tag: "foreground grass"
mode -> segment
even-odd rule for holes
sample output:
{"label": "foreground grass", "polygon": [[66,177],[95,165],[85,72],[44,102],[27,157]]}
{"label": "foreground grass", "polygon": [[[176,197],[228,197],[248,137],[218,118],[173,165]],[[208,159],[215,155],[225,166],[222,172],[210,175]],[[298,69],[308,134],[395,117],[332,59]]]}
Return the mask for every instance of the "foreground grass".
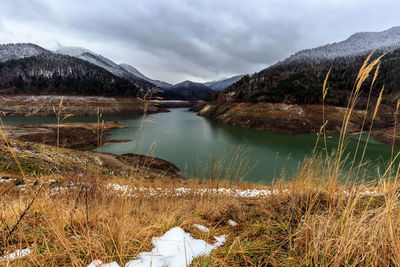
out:
{"label": "foreground grass", "polygon": [[[400,185],[380,183],[374,186],[336,185],[320,179],[300,176],[294,181],[269,187],[278,191],[266,197],[245,198],[234,195],[207,193],[200,195],[192,193],[177,196],[172,194],[161,197],[138,192],[135,196],[123,196],[107,187],[108,182],[146,188],[151,187],[177,188],[183,185],[177,182],[155,181],[150,183],[143,181],[129,181],[117,178],[107,181],[95,176],[80,178],[66,175],[58,180],[44,183],[49,178],[43,177],[40,181],[24,186],[31,188],[23,193],[13,181],[1,183],[0,231],[2,251],[9,251],[30,247],[33,251],[27,258],[10,261],[11,265],[56,266],[68,265],[83,266],[95,259],[100,259],[104,262],[116,261],[122,264],[134,258],[138,253],[152,250],[151,238],[162,234],[176,225],[189,232],[196,238],[201,238],[212,244],[213,236],[227,234],[227,242],[209,256],[196,259],[192,266],[259,266],[330,265],[399,266],[399,233],[400,219],[398,191]],[[200,184],[194,181],[185,183],[185,188],[213,188],[212,184]],[[201,224],[211,228],[209,233],[201,232],[192,224]],[[9,236],[10,230],[25,212],[24,218],[18,223],[15,231]],[[247,189],[251,186],[241,185],[232,188]],[[230,226],[228,220],[238,222],[237,226]],[[26,210],[34,197],[34,204]],[[219,187],[228,186],[220,182]],[[306,174],[308,170],[299,173]]]}

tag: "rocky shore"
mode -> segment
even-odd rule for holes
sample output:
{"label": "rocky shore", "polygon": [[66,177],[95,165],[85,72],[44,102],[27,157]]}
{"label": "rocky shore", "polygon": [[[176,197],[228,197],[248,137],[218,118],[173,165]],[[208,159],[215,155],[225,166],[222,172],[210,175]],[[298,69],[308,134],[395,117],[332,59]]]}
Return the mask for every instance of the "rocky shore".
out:
{"label": "rocky shore", "polygon": [[[322,105],[294,105],[282,103],[259,103],[255,104],[249,103],[234,103],[218,104],[200,101],[190,109],[199,115],[221,122],[253,129],[270,131],[280,133],[291,134],[318,133],[324,123],[323,116],[323,109]],[[325,105],[325,128],[328,133],[339,133],[346,109],[342,107],[330,106]],[[391,126],[393,122],[393,110],[387,106],[382,106],[374,122],[374,129],[383,129]],[[350,119],[348,126],[348,133],[356,132],[360,131],[365,111],[361,110],[354,110]],[[368,113],[367,117],[366,126],[369,126],[372,116]]]}
{"label": "rocky shore", "polygon": [[[62,99],[62,104],[63,114],[84,115],[97,115],[98,111],[104,115],[120,115],[143,114],[144,110],[145,102],[139,98],[131,97],[111,97],[89,96],[69,96],[47,95],[33,96],[35,95],[18,95],[6,96],[0,96],[0,112],[6,116],[55,116],[54,107],[57,109]],[[169,112],[164,107],[159,107],[151,103],[148,108],[147,113]]]}

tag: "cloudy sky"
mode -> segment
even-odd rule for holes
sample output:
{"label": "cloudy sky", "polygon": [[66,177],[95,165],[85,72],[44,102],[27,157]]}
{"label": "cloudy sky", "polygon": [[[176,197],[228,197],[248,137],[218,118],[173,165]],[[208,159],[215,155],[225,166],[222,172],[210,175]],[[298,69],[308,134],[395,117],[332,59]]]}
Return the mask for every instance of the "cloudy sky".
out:
{"label": "cloudy sky", "polygon": [[103,55],[118,63],[128,63],[134,66],[147,76],[174,83],[188,79],[202,82],[244,73],[254,73],[288,56],[301,49],[313,47],[345,39],[353,33],[360,31],[380,31],[400,24],[398,13],[400,9],[400,1],[396,0],[229,0],[24,0],[0,0],[0,43],[33,42],[49,49],[55,49],[59,46],[81,46]]}

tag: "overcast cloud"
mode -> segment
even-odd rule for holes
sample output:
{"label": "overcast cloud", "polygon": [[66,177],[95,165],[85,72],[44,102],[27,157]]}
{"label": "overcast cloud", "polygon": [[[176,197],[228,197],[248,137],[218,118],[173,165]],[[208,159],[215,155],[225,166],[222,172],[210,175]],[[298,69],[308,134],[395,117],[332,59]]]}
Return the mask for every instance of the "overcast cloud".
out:
{"label": "overcast cloud", "polygon": [[118,63],[127,63],[137,68],[146,76],[174,83],[187,79],[203,82],[239,74],[256,72],[288,56],[301,49],[313,47],[345,39],[355,32],[364,31],[380,31],[400,24],[398,13],[400,9],[400,1],[396,0],[277,0],[164,0],[25,0],[1,0],[0,5],[0,43],[33,42],[49,49],[56,49],[58,45],[84,47],[103,55]]}

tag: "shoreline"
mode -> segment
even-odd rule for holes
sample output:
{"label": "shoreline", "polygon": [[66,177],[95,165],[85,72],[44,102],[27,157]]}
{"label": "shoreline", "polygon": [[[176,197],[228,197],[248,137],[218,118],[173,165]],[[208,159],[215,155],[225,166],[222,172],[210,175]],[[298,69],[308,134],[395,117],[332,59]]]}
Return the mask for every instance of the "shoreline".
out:
{"label": "shoreline", "polygon": [[[297,135],[295,134],[316,133],[322,131],[323,119],[324,117],[326,122],[325,131],[330,134],[339,133],[342,123],[346,108],[334,106],[325,105],[324,110],[325,113],[323,118],[323,105],[302,105],[279,103],[259,103],[255,104],[249,103],[231,103],[219,104],[200,101],[190,109],[199,115],[220,122],[243,127],[251,129],[269,131],[277,133]],[[373,131],[392,127],[392,113],[390,109],[385,109],[375,118]],[[363,119],[365,115],[365,111],[361,110],[354,110],[349,121],[347,133],[350,134],[360,132]],[[368,114],[364,129],[370,126],[370,114]]]}
{"label": "shoreline", "polygon": [[[3,116],[24,116],[28,117],[35,116],[54,116],[56,111],[61,109],[63,114],[95,116],[99,114],[108,115],[139,115],[144,114],[144,108],[147,102],[137,97],[115,97],[93,96],[50,95],[0,95],[0,111]],[[148,106],[147,113],[150,114],[164,112],[169,112],[169,110],[163,107],[159,107],[153,103]]]}
{"label": "shoreline", "polygon": [[[71,123],[55,124],[33,124],[11,125],[5,125],[4,130],[8,133],[8,138],[25,142],[30,142],[56,146],[58,142],[60,147],[82,150],[90,150],[96,148],[99,144],[103,146],[106,144],[124,142],[129,142],[132,140],[109,140],[106,138],[110,135],[104,132],[100,138],[97,133],[113,129],[117,129],[123,127],[124,125],[114,121],[111,122],[104,122],[104,124],[75,122]],[[57,140],[57,132],[59,128],[59,140]]]}

